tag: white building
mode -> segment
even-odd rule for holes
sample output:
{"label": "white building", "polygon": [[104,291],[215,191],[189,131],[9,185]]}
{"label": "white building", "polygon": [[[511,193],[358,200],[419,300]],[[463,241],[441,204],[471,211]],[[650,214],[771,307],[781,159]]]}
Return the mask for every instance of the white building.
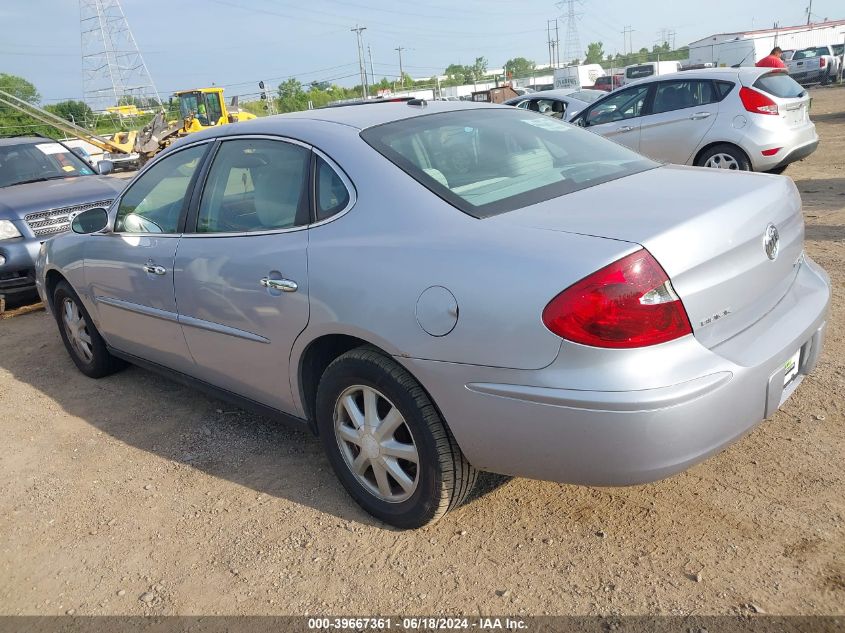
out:
{"label": "white building", "polygon": [[716,34],[693,42],[689,45],[689,64],[714,63],[718,66],[732,66],[736,65],[751,66],[764,57],[777,45],[785,50],[840,43],[845,42],[845,20],[836,20],[802,25],[733,33]]}

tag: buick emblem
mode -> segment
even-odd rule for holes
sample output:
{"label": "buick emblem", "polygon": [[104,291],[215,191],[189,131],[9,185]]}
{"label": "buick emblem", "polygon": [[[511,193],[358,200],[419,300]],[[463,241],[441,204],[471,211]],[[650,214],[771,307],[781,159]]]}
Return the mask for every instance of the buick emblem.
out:
{"label": "buick emblem", "polygon": [[766,254],[770,260],[775,260],[779,251],[779,234],[775,225],[770,223],[767,227],[763,239],[763,243]]}

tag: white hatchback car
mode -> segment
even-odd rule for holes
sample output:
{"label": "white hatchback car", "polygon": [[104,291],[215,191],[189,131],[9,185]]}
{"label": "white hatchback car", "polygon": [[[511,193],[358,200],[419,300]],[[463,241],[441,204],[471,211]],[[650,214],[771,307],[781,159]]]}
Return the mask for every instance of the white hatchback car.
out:
{"label": "white hatchback car", "polygon": [[663,162],[730,169],[782,173],[790,163],[808,157],[818,146],[818,136],[809,115],[810,99],[807,91],[780,69],[743,67],[705,69],[658,76],[629,84],[597,101],[573,118],[572,122]]}

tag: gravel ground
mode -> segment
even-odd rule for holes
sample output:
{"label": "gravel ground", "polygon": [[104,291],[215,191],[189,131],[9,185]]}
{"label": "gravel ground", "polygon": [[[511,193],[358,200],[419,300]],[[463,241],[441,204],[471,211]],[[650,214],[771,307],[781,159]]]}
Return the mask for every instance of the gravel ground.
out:
{"label": "gravel ground", "polygon": [[780,412],[725,452],[667,481],[633,488],[597,489],[518,479],[489,485],[485,494],[432,527],[411,533],[386,529],[357,508],[339,487],[316,440],[305,433],[277,426],[135,367],[105,380],[91,381],[76,371],[63,348],[53,322],[43,311],[0,321],[0,460],[0,613],[9,614],[548,614],[743,614],[758,611],[782,614],[845,614],[845,410],[845,296],[845,88],[815,89],[813,112],[823,144],[809,160],[788,168],[804,196],[809,253],[830,272],[835,287],[828,341],[821,363]]}

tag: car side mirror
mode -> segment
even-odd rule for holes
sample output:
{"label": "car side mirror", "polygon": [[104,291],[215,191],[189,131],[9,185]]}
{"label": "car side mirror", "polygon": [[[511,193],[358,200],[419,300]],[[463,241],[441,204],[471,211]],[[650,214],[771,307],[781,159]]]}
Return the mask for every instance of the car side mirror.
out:
{"label": "car side mirror", "polygon": [[74,233],[81,234],[89,234],[104,230],[108,225],[108,214],[106,209],[102,208],[93,208],[85,211],[74,217],[71,223],[71,228]]}
{"label": "car side mirror", "polygon": [[97,170],[100,175],[107,175],[113,172],[114,167],[114,163],[110,160],[101,159],[97,164]]}

